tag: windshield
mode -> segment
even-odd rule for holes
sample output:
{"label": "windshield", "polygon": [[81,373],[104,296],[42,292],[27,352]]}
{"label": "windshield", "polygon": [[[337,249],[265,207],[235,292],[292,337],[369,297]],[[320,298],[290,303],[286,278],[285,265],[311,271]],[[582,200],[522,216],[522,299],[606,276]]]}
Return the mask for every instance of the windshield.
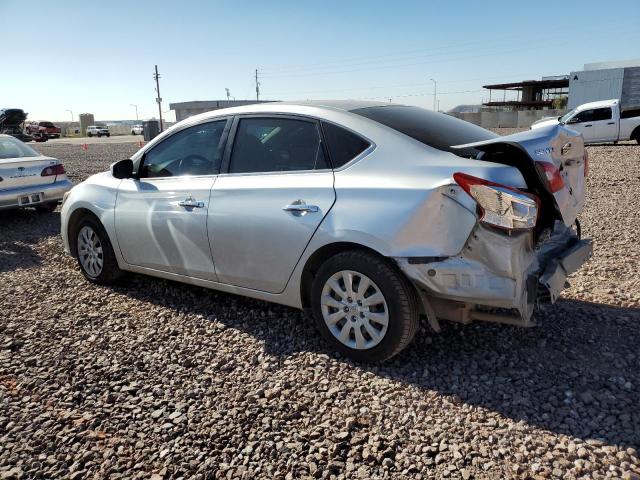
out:
{"label": "windshield", "polygon": [[559,121],[562,123],[566,123],[567,120],[575,114],[576,110],[575,109],[570,111],[561,117],[560,117]]}
{"label": "windshield", "polygon": [[453,149],[452,146],[492,139],[498,135],[476,125],[445,114],[438,113],[418,107],[394,105],[384,106],[367,107],[353,110],[351,112],[378,122],[413,138],[431,147],[465,157],[474,157],[480,152],[476,149],[471,148],[461,149]]}
{"label": "windshield", "polygon": [[0,137],[0,159],[31,157],[40,156],[37,152],[19,140],[9,136],[7,137]]}

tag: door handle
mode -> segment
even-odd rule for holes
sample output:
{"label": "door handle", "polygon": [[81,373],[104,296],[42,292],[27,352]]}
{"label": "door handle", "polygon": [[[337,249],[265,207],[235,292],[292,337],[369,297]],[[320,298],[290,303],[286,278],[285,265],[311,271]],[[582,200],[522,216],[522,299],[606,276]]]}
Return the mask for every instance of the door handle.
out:
{"label": "door handle", "polygon": [[309,213],[315,213],[319,211],[319,207],[315,205],[307,205],[304,200],[299,199],[281,208],[285,211],[291,212],[295,216],[303,216]]}
{"label": "door handle", "polygon": [[593,125],[589,124],[584,126],[586,127],[584,128],[589,127],[593,127],[591,126]]}
{"label": "door handle", "polygon": [[615,125],[615,122],[609,122],[606,124],[611,125]]}
{"label": "door handle", "polygon": [[297,204],[290,204],[285,206],[281,208],[285,211],[304,213],[315,213],[319,211],[319,207],[315,205]]}
{"label": "door handle", "polygon": [[203,208],[204,206],[204,202],[198,201],[192,198],[188,198],[183,201],[178,202],[178,205],[182,207],[189,208]]}

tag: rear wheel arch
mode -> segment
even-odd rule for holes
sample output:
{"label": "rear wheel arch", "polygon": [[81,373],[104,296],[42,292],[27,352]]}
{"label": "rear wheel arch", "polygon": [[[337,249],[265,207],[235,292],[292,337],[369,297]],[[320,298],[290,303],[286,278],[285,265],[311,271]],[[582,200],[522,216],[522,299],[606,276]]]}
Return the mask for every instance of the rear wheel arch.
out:
{"label": "rear wheel arch", "polygon": [[640,126],[637,126],[633,131],[630,137],[631,140],[636,140],[640,145]]}
{"label": "rear wheel arch", "polygon": [[347,251],[358,250],[368,252],[386,261],[395,268],[397,268],[394,262],[389,261],[389,259],[374,249],[358,243],[350,242],[337,242],[324,245],[318,249],[307,259],[301,276],[300,289],[300,295],[302,308],[306,310],[311,309],[311,288],[314,279],[318,271],[324,262],[335,255]]}

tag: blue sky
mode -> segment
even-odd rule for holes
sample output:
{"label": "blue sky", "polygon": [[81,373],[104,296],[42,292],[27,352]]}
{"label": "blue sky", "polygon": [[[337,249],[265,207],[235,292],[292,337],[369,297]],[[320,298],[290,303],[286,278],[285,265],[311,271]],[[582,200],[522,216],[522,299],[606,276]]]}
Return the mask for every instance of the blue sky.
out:
{"label": "blue sky", "polygon": [[254,69],[259,68],[262,98],[277,99],[368,98],[433,107],[433,77],[438,83],[440,108],[445,110],[462,103],[479,103],[488,95],[480,90],[483,84],[532,79],[581,69],[586,62],[640,58],[640,0],[527,1],[332,1],[175,1],[109,0],[105,2],[0,0],[0,21],[4,40],[0,63],[0,106],[24,108],[32,119],[69,120],[70,113],[93,112],[98,120],[136,118],[132,104],[139,105],[140,119],[158,115],[152,76],[154,64],[159,64],[163,110],[169,110],[169,102],[225,98],[225,86],[236,99],[255,98]]}

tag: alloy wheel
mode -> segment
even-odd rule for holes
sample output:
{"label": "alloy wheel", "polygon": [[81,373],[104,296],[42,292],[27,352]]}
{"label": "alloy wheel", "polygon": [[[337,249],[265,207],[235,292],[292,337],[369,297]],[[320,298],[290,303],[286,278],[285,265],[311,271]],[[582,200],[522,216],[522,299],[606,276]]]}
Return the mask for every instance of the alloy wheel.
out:
{"label": "alloy wheel", "polygon": [[89,226],[84,225],[79,231],[77,241],[78,257],[84,270],[90,277],[95,278],[99,276],[102,271],[104,262],[103,248],[99,238],[95,231]]}

